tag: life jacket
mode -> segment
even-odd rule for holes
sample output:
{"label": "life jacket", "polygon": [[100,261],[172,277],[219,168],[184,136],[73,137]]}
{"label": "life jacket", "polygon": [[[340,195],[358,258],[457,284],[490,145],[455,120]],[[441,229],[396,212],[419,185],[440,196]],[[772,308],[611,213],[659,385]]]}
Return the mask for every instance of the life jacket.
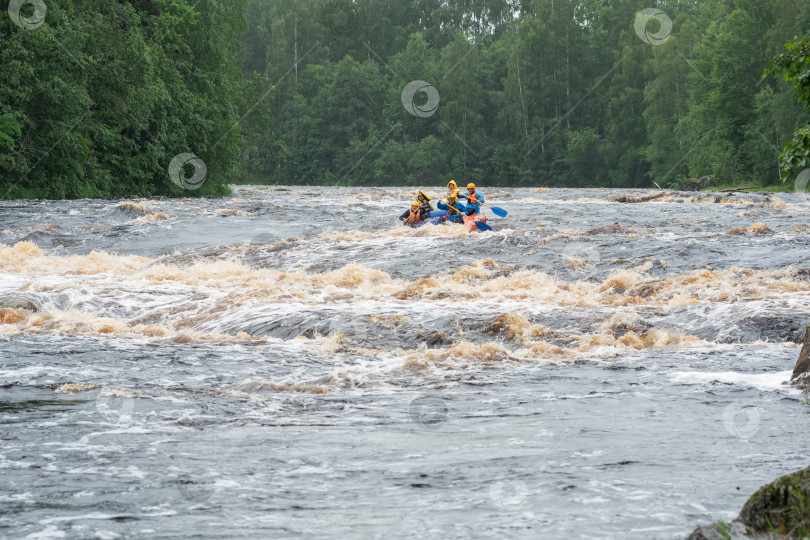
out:
{"label": "life jacket", "polygon": [[406,224],[410,226],[414,226],[422,221],[421,216],[421,212],[418,208],[417,210],[412,212],[406,220]]}
{"label": "life jacket", "polygon": [[[420,204],[421,207],[427,208],[428,212],[436,210],[430,203],[431,198],[423,191],[419,191],[417,197],[416,201]],[[419,195],[424,196],[424,201],[420,200]]]}
{"label": "life jacket", "polygon": [[447,208],[448,216],[452,217],[461,213],[461,211],[456,208],[457,201],[451,204],[449,199],[446,204]]}
{"label": "life jacket", "polygon": [[468,208],[472,207],[474,210],[474,214],[480,212],[480,206],[483,201],[483,197],[479,198],[477,191],[473,191],[475,192],[466,194],[467,200],[467,206]]}

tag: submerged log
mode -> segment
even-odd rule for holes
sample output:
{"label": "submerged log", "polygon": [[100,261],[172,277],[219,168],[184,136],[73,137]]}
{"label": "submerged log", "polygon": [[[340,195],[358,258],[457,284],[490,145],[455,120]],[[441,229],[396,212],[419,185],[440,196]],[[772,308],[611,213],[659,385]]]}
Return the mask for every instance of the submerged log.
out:
{"label": "submerged log", "polygon": [[625,203],[641,203],[660,198],[666,195],[666,192],[661,192],[653,194],[638,196],[622,195],[614,198],[614,202]]}
{"label": "submerged log", "polygon": [[749,186],[745,187],[735,188],[719,190],[720,193],[726,193],[741,192],[752,189],[761,189],[761,186]]}

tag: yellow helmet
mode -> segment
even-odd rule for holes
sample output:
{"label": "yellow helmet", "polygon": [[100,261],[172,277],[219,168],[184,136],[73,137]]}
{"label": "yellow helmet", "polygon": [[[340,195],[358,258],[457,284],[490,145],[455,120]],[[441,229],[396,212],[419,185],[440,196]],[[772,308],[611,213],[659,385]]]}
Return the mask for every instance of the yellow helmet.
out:
{"label": "yellow helmet", "polygon": [[469,190],[473,190],[473,192],[476,188],[475,184],[474,183],[470,183],[467,185],[467,189]]}
{"label": "yellow helmet", "polygon": [[417,207],[419,206],[419,202],[415,201],[411,203],[412,208],[413,207]]}
{"label": "yellow helmet", "polygon": [[424,197],[426,201],[430,201],[431,199],[428,195],[428,194],[422,191],[420,191],[418,192],[418,196],[420,195]]}

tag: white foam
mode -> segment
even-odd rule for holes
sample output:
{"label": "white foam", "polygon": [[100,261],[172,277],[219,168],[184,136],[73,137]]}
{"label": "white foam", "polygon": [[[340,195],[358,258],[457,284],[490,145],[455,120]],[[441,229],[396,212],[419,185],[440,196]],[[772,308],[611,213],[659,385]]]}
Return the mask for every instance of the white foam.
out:
{"label": "white foam", "polygon": [[61,538],[66,538],[66,533],[57,529],[57,527],[52,525],[53,526],[47,526],[45,530],[30,534],[25,537],[26,540],[46,540]]}
{"label": "white foam", "polygon": [[795,388],[782,384],[790,379],[792,371],[753,374],[728,371],[729,372],[674,372],[669,374],[670,378],[677,383],[694,384],[703,384],[715,382],[755,388],[762,390],[781,390],[779,391],[791,390],[798,393]]}
{"label": "white foam", "polygon": [[3,272],[5,273],[0,273],[0,281],[3,285],[0,289],[0,295],[18,290],[30,280],[25,277],[11,274]]}

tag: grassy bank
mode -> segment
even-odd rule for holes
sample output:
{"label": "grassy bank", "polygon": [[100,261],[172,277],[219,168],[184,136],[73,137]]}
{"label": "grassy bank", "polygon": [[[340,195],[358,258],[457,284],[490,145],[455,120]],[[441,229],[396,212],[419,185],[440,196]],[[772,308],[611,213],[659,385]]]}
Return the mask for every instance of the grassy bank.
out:
{"label": "grassy bank", "polygon": [[[791,193],[795,192],[794,184],[790,183],[776,183],[772,184],[764,185],[755,189],[747,190],[745,191],[758,192],[772,192]],[[719,191],[729,189],[736,189],[749,186],[758,185],[754,183],[750,183],[748,184],[724,185],[713,186],[701,189],[701,191]]]}

